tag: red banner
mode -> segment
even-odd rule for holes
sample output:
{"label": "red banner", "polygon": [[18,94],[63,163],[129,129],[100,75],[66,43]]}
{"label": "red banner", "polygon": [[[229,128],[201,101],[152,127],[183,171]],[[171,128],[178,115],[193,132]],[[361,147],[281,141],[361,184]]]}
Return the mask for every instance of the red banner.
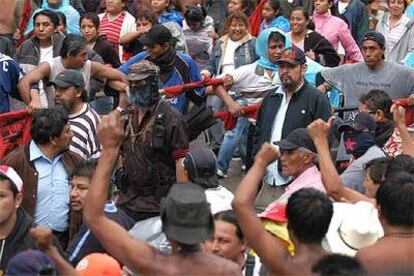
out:
{"label": "red banner", "polygon": [[19,111],[0,114],[0,159],[6,156],[10,151],[19,146],[28,143],[31,139],[30,135],[30,131],[32,115],[26,110]]}

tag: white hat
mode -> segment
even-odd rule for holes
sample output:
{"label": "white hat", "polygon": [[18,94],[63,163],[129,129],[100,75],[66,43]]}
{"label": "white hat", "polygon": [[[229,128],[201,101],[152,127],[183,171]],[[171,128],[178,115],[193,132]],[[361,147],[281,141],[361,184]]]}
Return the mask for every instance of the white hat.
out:
{"label": "white hat", "polygon": [[343,203],[334,203],[334,210],[333,215],[326,237],[329,246],[330,252],[354,256],[359,249],[369,246],[375,243],[378,239],[384,235],[382,227],[379,221],[377,209],[370,202],[361,201],[355,204]]}
{"label": "white hat", "polygon": [[2,165],[0,167],[0,174],[5,176],[5,177],[9,178],[12,183],[16,186],[18,191],[20,192],[22,191],[23,183],[22,179],[21,178],[13,168],[8,166]]}

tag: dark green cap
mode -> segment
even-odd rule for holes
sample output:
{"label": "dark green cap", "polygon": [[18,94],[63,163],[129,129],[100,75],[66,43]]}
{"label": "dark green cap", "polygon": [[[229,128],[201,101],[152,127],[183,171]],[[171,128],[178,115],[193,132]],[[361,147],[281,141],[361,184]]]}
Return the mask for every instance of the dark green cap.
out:
{"label": "dark green cap", "polygon": [[64,88],[67,88],[71,86],[82,87],[82,89],[85,85],[85,81],[83,75],[79,71],[72,69],[66,69],[58,74],[54,79],[48,82],[49,87],[50,86],[52,85]]}

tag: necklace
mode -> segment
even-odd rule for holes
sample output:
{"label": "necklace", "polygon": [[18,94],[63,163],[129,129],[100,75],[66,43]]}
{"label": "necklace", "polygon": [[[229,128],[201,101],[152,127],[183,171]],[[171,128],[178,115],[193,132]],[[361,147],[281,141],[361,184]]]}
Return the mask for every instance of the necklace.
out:
{"label": "necklace", "polygon": [[414,232],[392,232],[394,233],[390,233],[384,234],[384,237],[390,237],[407,238],[414,238]]}

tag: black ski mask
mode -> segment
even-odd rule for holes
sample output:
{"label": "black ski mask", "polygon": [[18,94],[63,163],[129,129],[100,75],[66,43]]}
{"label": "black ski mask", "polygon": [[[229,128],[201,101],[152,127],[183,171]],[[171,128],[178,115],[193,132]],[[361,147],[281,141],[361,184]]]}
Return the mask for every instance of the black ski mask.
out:
{"label": "black ski mask", "polygon": [[154,77],[150,77],[143,80],[137,82],[137,85],[130,85],[130,91],[128,97],[128,102],[135,105],[139,107],[146,107],[150,106],[159,100],[160,96],[158,92],[158,85]]}

